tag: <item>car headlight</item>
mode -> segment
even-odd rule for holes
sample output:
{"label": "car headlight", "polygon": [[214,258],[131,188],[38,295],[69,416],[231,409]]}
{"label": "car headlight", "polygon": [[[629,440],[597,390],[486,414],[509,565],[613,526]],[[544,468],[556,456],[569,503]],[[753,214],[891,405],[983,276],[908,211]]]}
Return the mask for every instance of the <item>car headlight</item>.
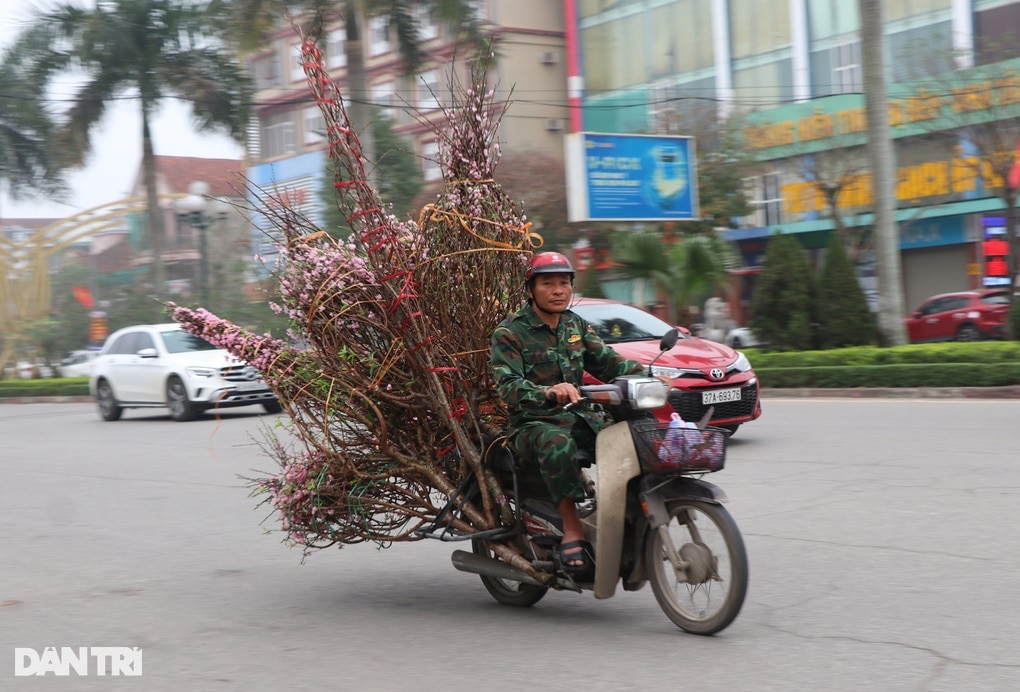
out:
{"label": "car headlight", "polygon": [[663,366],[652,365],[650,369],[650,374],[657,376],[665,376],[671,379],[675,379],[685,374],[685,370],[679,368]]}
{"label": "car headlight", "polygon": [[747,372],[753,368],[744,353],[738,351],[737,353],[738,357],[731,367],[741,372]]}
{"label": "car headlight", "polygon": [[208,367],[193,366],[185,368],[185,371],[188,376],[196,378],[210,378],[217,375],[217,369]]}

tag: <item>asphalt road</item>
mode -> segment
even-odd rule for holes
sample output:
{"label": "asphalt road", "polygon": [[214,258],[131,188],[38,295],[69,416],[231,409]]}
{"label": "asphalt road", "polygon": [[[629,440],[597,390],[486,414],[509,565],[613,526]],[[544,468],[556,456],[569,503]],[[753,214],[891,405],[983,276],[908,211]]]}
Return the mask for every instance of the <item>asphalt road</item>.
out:
{"label": "asphalt road", "polygon": [[[432,542],[325,550],[307,558],[283,546],[239,477],[272,468],[256,444],[277,418],[242,408],[192,423],[174,423],[159,411],[128,411],[119,423],[102,423],[88,403],[0,405],[0,690],[518,690],[532,688],[602,690],[1015,690],[1020,676],[1020,620],[1012,612],[1020,586],[1020,541],[1017,524],[1020,489],[1020,400],[769,398],[762,419],[741,429],[731,444],[727,468],[711,478],[730,495],[729,508],[743,530],[750,558],[751,587],[742,613],[729,629],[710,639],[683,634],[659,611],[649,588],[597,602],[589,594],[551,593],[534,608],[519,610],[496,605],[476,578],[450,567],[451,546]],[[14,649],[49,647],[139,646],[145,658],[142,677],[15,677]]]}

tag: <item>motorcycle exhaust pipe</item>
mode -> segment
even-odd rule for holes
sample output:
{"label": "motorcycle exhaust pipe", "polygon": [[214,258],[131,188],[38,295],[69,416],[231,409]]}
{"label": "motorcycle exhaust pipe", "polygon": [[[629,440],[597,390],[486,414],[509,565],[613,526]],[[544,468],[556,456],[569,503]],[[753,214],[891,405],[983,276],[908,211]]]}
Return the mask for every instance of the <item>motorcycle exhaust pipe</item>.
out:
{"label": "motorcycle exhaust pipe", "polygon": [[489,577],[511,581],[515,581],[537,586],[543,586],[540,582],[518,569],[491,557],[479,555],[461,550],[455,550],[451,556],[452,563],[457,570]]}

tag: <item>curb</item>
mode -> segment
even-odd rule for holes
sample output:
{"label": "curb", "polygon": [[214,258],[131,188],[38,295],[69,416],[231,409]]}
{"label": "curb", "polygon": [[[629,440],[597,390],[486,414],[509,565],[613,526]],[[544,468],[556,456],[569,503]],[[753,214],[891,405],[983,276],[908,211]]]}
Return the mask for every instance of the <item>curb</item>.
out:
{"label": "curb", "polygon": [[94,403],[93,397],[89,395],[72,395],[70,396],[32,396],[10,397],[0,397],[0,404],[10,403],[15,404],[48,403]]}
{"label": "curb", "polygon": [[1001,399],[1020,399],[1020,384],[996,387],[976,387],[916,388],[795,388],[788,389],[776,388],[761,388],[761,398],[800,398],[823,397],[862,398],[948,398]]}

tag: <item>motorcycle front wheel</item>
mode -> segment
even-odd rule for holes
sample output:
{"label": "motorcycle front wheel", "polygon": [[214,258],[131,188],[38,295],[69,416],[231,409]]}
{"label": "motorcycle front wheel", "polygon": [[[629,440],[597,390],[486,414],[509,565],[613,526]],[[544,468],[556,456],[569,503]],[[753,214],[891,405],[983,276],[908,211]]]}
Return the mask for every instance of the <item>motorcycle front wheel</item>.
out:
{"label": "motorcycle front wheel", "polygon": [[678,627],[693,634],[710,635],[719,632],[733,622],[743,605],[748,583],[748,561],[743,541],[736,524],[729,512],[721,505],[693,500],[676,500],[667,505],[671,520],[663,526],[650,531],[645,546],[645,560],[649,580],[660,608]]}
{"label": "motorcycle front wheel", "polygon": [[[495,600],[504,605],[519,607],[528,607],[540,601],[548,591],[548,587],[538,586],[521,582],[480,575],[481,580],[486,589]],[[496,558],[495,554],[491,551],[485,541],[472,540],[472,550],[477,555]]]}

